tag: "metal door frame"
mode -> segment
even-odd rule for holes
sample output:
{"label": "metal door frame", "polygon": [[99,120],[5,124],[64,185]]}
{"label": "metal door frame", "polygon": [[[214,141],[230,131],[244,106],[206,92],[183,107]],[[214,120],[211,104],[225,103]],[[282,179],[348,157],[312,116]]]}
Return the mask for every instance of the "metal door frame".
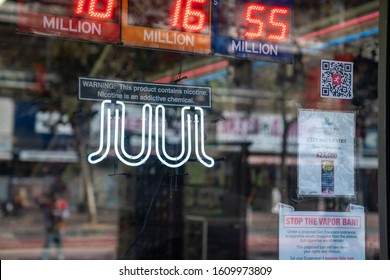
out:
{"label": "metal door frame", "polygon": [[389,35],[388,37],[389,25],[388,19],[389,11],[388,1],[380,1],[379,32],[379,52],[380,58],[379,62],[378,89],[379,113],[378,128],[379,146],[378,161],[379,159],[378,176],[378,200],[379,222],[380,244],[380,259],[389,260],[389,234],[390,230],[389,223],[390,214],[389,212],[390,190],[390,181],[388,177],[390,173],[390,167],[389,160],[390,158],[389,151],[386,144],[389,139],[390,142],[390,127],[387,125],[390,118],[387,113],[387,109],[390,104],[390,98],[387,98],[387,94],[390,90],[390,78],[389,80],[390,71],[388,71],[390,64],[388,52],[389,42]]}

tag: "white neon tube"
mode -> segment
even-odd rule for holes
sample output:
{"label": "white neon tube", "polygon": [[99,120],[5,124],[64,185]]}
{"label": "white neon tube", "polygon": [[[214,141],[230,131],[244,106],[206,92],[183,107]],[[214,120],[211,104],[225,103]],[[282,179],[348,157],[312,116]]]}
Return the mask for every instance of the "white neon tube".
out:
{"label": "white neon tube", "polygon": [[[124,124],[125,116],[125,106],[123,102],[118,101],[116,102],[122,106],[121,129],[121,151],[127,159],[132,160],[137,160],[143,156],[142,160],[132,162],[124,159],[118,149],[118,135],[119,131],[118,126],[119,111],[117,108],[115,111],[115,127],[114,142],[114,146],[115,152],[117,156],[125,165],[132,166],[138,166],[144,163],[150,157],[151,151],[151,141],[152,137],[151,133],[152,125],[152,109],[151,105],[147,104],[144,105],[142,111],[142,139],[141,150],[139,154],[134,156],[129,154],[125,151],[124,144],[124,137],[125,131],[124,133],[125,122]],[[149,120],[148,143],[148,149],[146,154],[144,155],[145,148],[145,141],[146,127],[145,129],[146,121],[146,108],[148,108],[149,113],[148,122]]]}
{"label": "white neon tube", "polygon": [[[175,157],[170,161],[174,161],[177,163],[173,164],[168,162],[162,157],[160,153],[159,140],[159,110],[162,109],[162,120],[166,121],[165,120],[165,109],[162,105],[158,105],[155,110],[155,119],[156,129],[155,138],[156,144],[155,146],[156,150],[156,154],[160,161],[165,165],[172,168],[176,168],[182,165],[187,162],[190,157],[191,153],[191,118],[190,114],[187,114],[187,129],[188,133],[187,142],[188,142],[187,146],[187,154],[185,158],[181,160]],[[182,128],[182,147],[185,142],[184,131],[183,127],[185,127],[185,122],[184,113],[185,109],[183,107],[182,114],[182,118],[181,122]],[[163,147],[163,152],[164,156],[172,158],[167,155],[165,151],[165,147]],[[165,123],[162,122],[163,132],[165,128]],[[166,138],[164,133],[164,135],[162,135],[162,139]]]}
{"label": "white neon tube", "polygon": [[[155,146],[156,154],[160,161],[165,165],[172,168],[180,167],[188,161],[191,155],[192,149],[191,125],[193,116],[185,111],[192,109],[188,106],[181,108],[181,153],[177,156],[171,156],[167,154],[165,141],[166,134],[165,119],[165,107],[159,104],[155,109]],[[120,101],[115,102],[120,105],[122,110],[120,128],[119,127],[119,109],[115,109],[115,119],[114,146],[115,152],[119,160],[126,165],[131,166],[137,166],[141,165],[147,161],[151,155],[152,141],[153,107],[149,104],[145,104],[142,109],[142,142],[140,152],[136,155],[131,155],[126,152],[124,144],[125,126],[125,104]],[[112,102],[109,100],[104,100],[101,104],[100,115],[100,141],[98,150],[92,153],[88,156],[88,160],[92,165],[100,162],[107,157],[111,147],[111,108],[105,109],[105,105]],[[205,140],[204,129],[204,110],[200,107],[194,107],[200,112],[194,114],[195,136],[195,153],[198,160],[205,166],[210,168],[215,164],[214,159],[210,157],[206,154],[204,144]],[[160,152],[159,124],[160,126],[159,115],[161,110],[161,128],[162,132],[161,137],[162,151],[163,157]],[[148,110],[148,129],[146,126],[146,110]],[[187,141],[186,138],[186,121],[187,123]],[[96,159],[92,159],[100,154],[102,155]],[[101,154],[104,148],[104,145],[106,145],[105,151]],[[106,135],[106,143],[103,136]],[[146,144],[145,140],[146,136],[148,140]],[[147,151],[144,152],[147,144]],[[120,151],[118,147],[120,141]],[[119,140],[119,132],[121,135]]]}
{"label": "white neon tube", "polygon": [[201,137],[200,141],[201,147],[201,152],[203,157],[207,159],[210,163],[205,162],[199,154],[199,143],[198,139],[199,129],[199,123],[198,116],[199,115],[195,114],[195,152],[198,159],[203,165],[210,168],[210,167],[214,166],[215,163],[213,158],[209,157],[206,153],[204,147],[204,112],[202,108],[200,107],[195,107],[195,109],[200,111],[200,124],[201,128],[200,129]]}
{"label": "white neon tube", "polygon": [[[162,141],[162,151],[164,156],[169,160],[173,161],[177,161],[181,160],[184,155],[186,149],[185,148],[185,111],[190,109],[191,108],[187,106],[182,108],[181,113],[181,137],[182,143],[181,152],[178,156],[174,157],[172,157],[166,152],[165,137],[165,109],[162,105],[161,107],[162,111],[162,137],[161,135]],[[156,107],[156,114],[158,114],[158,110]]]}
{"label": "white neon tube", "polygon": [[[96,152],[92,153],[88,156],[88,160],[91,164],[95,164],[101,161],[105,158],[106,158],[109,152],[110,148],[110,138],[111,114],[111,110],[107,108],[107,113],[104,108],[105,104],[110,103],[112,102],[109,100],[104,100],[101,105],[100,114],[101,114],[100,121],[100,144],[98,149]],[[105,112],[106,112],[107,118],[107,132],[106,137],[107,141],[106,145],[106,149],[103,155],[102,155],[98,158],[94,160],[92,158],[102,152],[104,145],[104,118]]]}
{"label": "white neon tube", "polygon": [[125,105],[122,101],[118,101],[116,102],[122,106],[121,128],[121,150],[124,155],[128,158],[134,160],[139,158],[144,154],[145,148],[145,141],[146,127],[145,129],[146,121],[146,109],[148,109],[149,116],[148,117],[149,124],[148,125],[148,150],[147,154],[149,158],[149,156],[151,152],[152,126],[152,109],[151,105],[147,104],[144,105],[142,109],[142,137],[141,150],[138,155],[128,155],[124,147],[125,122]]}

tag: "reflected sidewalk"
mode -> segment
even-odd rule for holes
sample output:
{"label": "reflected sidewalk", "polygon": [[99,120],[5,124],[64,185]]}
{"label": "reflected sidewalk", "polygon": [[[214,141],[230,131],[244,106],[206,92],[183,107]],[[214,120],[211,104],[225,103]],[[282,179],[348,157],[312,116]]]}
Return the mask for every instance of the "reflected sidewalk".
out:
{"label": "reflected sidewalk", "polygon": [[[117,226],[115,214],[104,214],[98,224],[92,225],[88,223],[87,214],[81,213],[73,213],[67,222],[66,233],[64,239],[64,254],[66,259],[116,259],[117,233]],[[44,230],[43,219],[39,211],[34,210],[30,211],[25,211],[19,215],[15,216],[0,217],[0,259],[4,260],[9,259],[11,260],[20,259],[28,260],[41,258],[44,241]],[[52,247],[51,259],[56,259],[56,250]]]}
{"label": "reflected sidewalk", "polygon": [[[109,260],[117,259],[117,230],[118,226],[116,213],[106,214],[99,214],[99,224],[95,225],[91,225],[87,223],[87,214],[72,213],[67,225],[67,229],[64,241],[64,249],[65,259],[84,260]],[[12,260],[17,259],[28,260],[39,259],[42,254],[42,250],[44,242],[44,228],[42,222],[42,217],[38,211],[34,212],[25,213],[18,217],[13,216],[0,218],[0,259],[5,260]],[[254,211],[247,221],[247,255],[248,259],[258,260],[267,259],[278,259],[278,215],[264,212],[256,212]],[[379,223],[377,213],[367,213],[366,218],[366,255],[367,259],[377,259],[379,252]],[[51,259],[56,259],[55,250],[53,247]]]}

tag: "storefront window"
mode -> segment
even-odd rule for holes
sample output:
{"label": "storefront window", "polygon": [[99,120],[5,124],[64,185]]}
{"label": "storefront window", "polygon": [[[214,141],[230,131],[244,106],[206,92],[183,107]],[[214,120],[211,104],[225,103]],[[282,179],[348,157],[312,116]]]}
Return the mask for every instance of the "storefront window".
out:
{"label": "storefront window", "polygon": [[7,259],[253,259],[378,259],[380,254],[378,199],[378,97],[379,29],[379,1],[347,0],[313,1],[308,0],[144,1],[86,1],[0,0],[0,203],[0,259]]}

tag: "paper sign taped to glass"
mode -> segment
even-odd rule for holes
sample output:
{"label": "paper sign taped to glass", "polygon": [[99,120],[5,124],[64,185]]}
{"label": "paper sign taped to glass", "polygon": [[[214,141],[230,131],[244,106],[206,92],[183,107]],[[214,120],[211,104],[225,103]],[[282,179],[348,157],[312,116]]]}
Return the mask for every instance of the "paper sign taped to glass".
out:
{"label": "paper sign taped to glass", "polygon": [[302,109],[298,111],[298,196],[341,196],[350,197],[355,196],[354,148],[355,146],[355,112],[340,112]]}
{"label": "paper sign taped to glass", "polygon": [[364,207],[359,205],[350,204],[345,212],[305,211],[296,211],[293,207],[283,204],[279,204],[279,260],[365,260],[365,218]]}

